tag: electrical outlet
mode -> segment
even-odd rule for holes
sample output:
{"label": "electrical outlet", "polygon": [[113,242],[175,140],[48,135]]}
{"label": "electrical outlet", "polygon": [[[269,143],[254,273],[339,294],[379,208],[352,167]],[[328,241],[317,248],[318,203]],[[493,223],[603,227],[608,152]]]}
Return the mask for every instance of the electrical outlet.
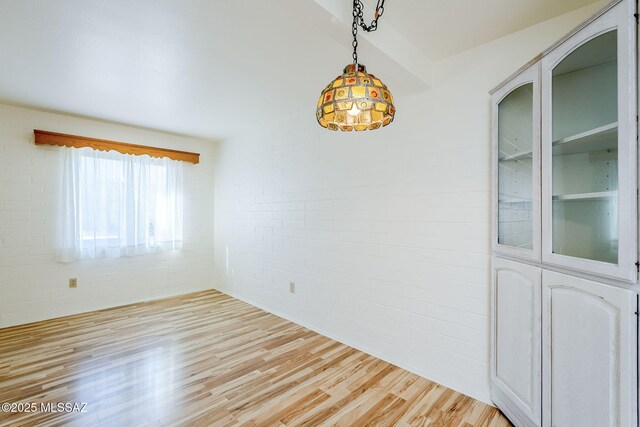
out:
{"label": "electrical outlet", "polygon": [[294,282],[290,282],[290,286],[289,289],[290,293],[295,293],[295,284]]}
{"label": "electrical outlet", "polygon": [[69,281],[69,288],[77,288],[77,278],[70,278]]}

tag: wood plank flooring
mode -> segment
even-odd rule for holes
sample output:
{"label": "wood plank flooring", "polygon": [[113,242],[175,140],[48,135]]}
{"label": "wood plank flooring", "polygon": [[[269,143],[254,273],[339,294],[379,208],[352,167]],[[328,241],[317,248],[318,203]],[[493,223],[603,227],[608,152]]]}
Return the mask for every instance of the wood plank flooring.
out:
{"label": "wood plank flooring", "polygon": [[[83,314],[0,330],[0,403],[35,403],[37,412],[0,413],[0,425],[22,425],[187,426],[273,426],[360,425],[509,426],[508,420],[496,409],[221,293],[213,290],[161,300]],[[60,402],[86,403],[85,412],[42,412],[39,404]]]}

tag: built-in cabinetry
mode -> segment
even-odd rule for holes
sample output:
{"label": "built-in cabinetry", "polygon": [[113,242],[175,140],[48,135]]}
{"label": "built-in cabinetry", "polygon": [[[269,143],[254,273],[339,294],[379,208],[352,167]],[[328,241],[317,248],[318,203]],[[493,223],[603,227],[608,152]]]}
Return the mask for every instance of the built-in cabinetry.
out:
{"label": "built-in cabinetry", "polygon": [[638,426],[638,191],[636,23],[636,0],[616,0],[604,8],[493,91],[493,214],[491,388],[493,402],[518,426]]}

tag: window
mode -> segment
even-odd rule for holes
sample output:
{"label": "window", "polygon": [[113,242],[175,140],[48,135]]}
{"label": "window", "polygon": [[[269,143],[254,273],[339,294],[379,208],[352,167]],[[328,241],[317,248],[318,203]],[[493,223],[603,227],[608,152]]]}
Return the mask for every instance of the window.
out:
{"label": "window", "polygon": [[182,162],[165,158],[159,159],[148,156],[123,154],[113,151],[104,152],[86,148],[72,148],[62,147],[62,195],[60,201],[60,213],[56,260],[62,262],[68,262],[76,260],[138,255],[164,250],[182,249]]}

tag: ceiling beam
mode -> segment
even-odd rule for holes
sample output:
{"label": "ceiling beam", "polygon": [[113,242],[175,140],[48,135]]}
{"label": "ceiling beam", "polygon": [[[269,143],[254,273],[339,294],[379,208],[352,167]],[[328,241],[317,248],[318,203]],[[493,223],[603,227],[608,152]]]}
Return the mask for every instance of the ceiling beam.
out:
{"label": "ceiling beam", "polygon": [[[429,88],[434,87],[433,80],[433,61],[426,56],[394,28],[386,22],[381,24],[383,33],[375,32],[368,33],[360,30],[359,35],[363,37],[370,43],[394,61],[423,82]],[[313,0],[327,11],[334,17],[334,21],[338,22],[346,28],[350,28],[352,21],[352,2],[344,0]]]}

